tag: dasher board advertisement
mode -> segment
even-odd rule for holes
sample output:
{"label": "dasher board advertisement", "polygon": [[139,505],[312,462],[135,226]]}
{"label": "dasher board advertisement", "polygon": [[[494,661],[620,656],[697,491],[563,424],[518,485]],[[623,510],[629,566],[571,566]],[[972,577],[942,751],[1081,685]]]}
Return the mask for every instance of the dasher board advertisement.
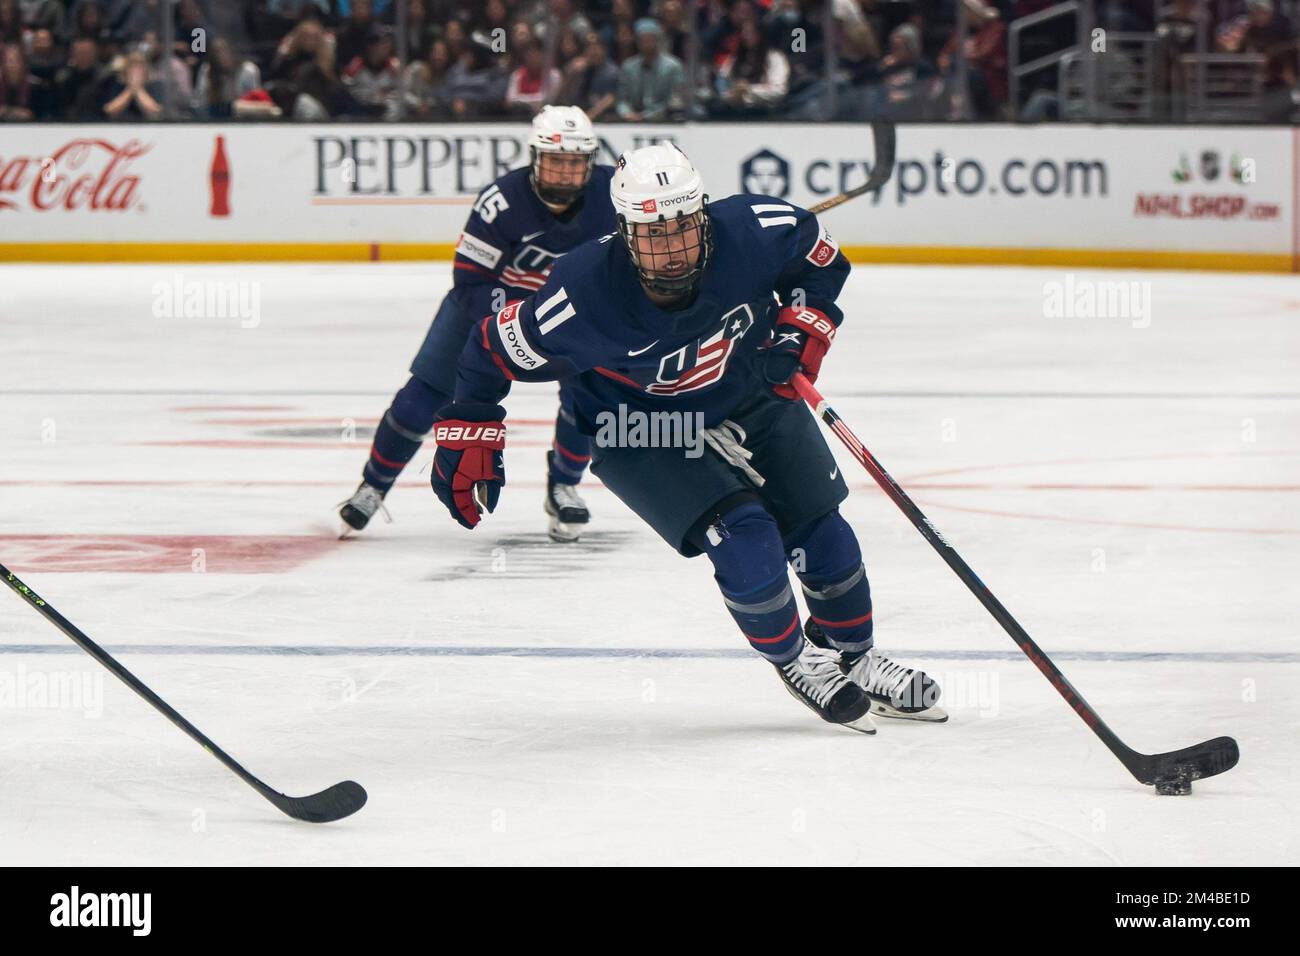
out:
{"label": "dasher board advertisement", "polygon": [[[505,171],[528,163],[527,124],[399,125],[189,125],[7,126],[0,129],[0,257],[7,260],[448,258],[475,196]],[[884,189],[826,212],[823,223],[854,261],[1052,263],[1294,271],[1296,256],[1296,133],[1289,129],[1233,127],[937,126],[900,127],[896,170]],[[674,141],[693,159],[713,197],[751,191],[809,206],[864,182],[874,160],[869,125],[808,127],[777,126],[602,126],[599,162],[612,163],[621,151],[657,141]]]}

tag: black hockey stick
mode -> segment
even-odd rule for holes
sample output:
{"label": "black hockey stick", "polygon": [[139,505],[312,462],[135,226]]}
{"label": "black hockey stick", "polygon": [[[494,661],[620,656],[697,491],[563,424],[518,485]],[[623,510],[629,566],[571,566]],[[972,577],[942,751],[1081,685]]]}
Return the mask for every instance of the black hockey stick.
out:
{"label": "black hockey stick", "polygon": [[923,536],[1087,725],[1107,746],[1141,784],[1156,784],[1162,792],[1189,792],[1191,781],[1223,773],[1235,766],[1239,758],[1238,744],[1232,737],[1218,737],[1181,750],[1151,755],[1139,753],[1126,745],[1105,723],[920,510],[853,433],[802,373],[795,373],[790,383],[815,413],[837,436]]}
{"label": "black hockey stick", "polygon": [[0,576],[8,586],[73,641],[204,748],[266,799],[287,815],[296,819],[316,823],[332,822],[353,814],[366,804],[367,792],[356,782],[344,781],[316,794],[301,798],[288,796],[269,787],[233,759],[117,661],[0,563]]}
{"label": "black hockey stick", "polygon": [[816,204],[808,210],[814,214],[818,214],[864,194],[881,188],[891,177],[895,164],[895,125],[887,121],[875,121],[872,125],[875,155],[872,167],[867,180],[863,185],[842,193]]}

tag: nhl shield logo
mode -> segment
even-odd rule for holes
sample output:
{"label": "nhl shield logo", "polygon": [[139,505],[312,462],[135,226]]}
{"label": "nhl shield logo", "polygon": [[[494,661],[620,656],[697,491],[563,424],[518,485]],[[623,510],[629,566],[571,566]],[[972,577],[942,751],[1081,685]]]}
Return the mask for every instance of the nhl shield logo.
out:
{"label": "nhl shield logo", "polygon": [[1201,153],[1200,160],[1200,172],[1204,181],[1212,182],[1218,179],[1221,170],[1219,153],[1214,150],[1206,150]]}

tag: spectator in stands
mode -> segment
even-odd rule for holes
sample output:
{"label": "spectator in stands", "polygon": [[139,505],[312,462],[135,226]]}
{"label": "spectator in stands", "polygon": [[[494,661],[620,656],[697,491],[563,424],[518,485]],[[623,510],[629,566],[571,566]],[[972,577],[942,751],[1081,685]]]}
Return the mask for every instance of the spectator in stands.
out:
{"label": "spectator in stands", "polygon": [[920,32],[912,23],[903,23],[891,32],[889,40],[889,52],[880,62],[881,87],[872,114],[896,120],[922,120],[930,117],[932,103],[936,97],[936,70],[923,58]]}
{"label": "spectator in stands", "polygon": [[405,100],[407,113],[413,118],[423,120],[440,120],[452,118],[451,103],[446,93],[446,81],[452,64],[446,40],[436,39],[431,42],[424,58],[409,64],[405,76]]}
{"label": "spectator in stands", "polygon": [[537,31],[538,39],[543,43],[549,43],[551,38],[550,31],[553,23],[557,28],[556,37],[560,36],[567,30],[572,30],[577,36],[584,36],[592,30],[591,22],[584,14],[576,9],[574,0],[549,0],[547,17],[538,23]]}
{"label": "spectator in stands", "polygon": [[24,29],[20,10],[18,6],[18,0],[0,0],[0,45],[18,44],[23,41]]}
{"label": "spectator in stands", "polygon": [[[1008,64],[1005,26],[998,11],[981,0],[963,0],[968,12],[968,33],[964,45],[971,102],[975,119],[990,120],[999,118],[1008,96]],[[939,55],[938,64],[942,73],[952,80],[960,39],[955,31]]]}
{"label": "spectator in stands", "polygon": [[686,80],[682,61],[661,51],[662,31],[657,22],[645,17],[635,24],[638,55],[627,60],[621,67],[620,86],[616,109],[620,118],[629,121],[659,121],[679,117],[682,111],[683,91]]}
{"label": "spectator in stands", "polygon": [[32,30],[29,35],[30,49],[27,60],[29,72],[40,80],[42,88],[47,91],[52,90],[55,75],[63,64],[64,58],[55,41],[53,32],[49,28],[41,27]]}
{"label": "spectator in stands", "polygon": [[149,79],[149,63],[143,52],[135,51],[120,59],[120,69],[109,78],[101,95],[103,115],[106,119],[124,121],[156,120],[163,117],[162,90],[157,81]]}
{"label": "spectator in stands", "polygon": [[755,7],[751,0],[733,0],[726,12],[701,33],[701,47],[715,69],[720,69],[724,61],[733,56],[740,43],[740,32],[743,24],[756,19]]}
{"label": "spectator in stands", "polygon": [[25,28],[29,30],[47,29],[56,36],[61,36],[64,28],[65,14],[63,5],[57,0],[18,0]]}
{"label": "spectator in stands", "polygon": [[110,0],[108,7],[108,23],[114,40],[124,49],[135,46],[147,32],[156,31],[161,17],[159,0]]}
{"label": "spectator in stands", "polygon": [[446,22],[443,32],[443,36],[448,48],[448,55],[450,62],[454,65],[460,62],[470,47],[469,32],[465,23],[458,19],[451,19]]}
{"label": "spectator in stands", "polygon": [[373,4],[373,0],[352,0],[349,11],[345,13],[340,2],[340,15],[347,17],[340,29],[335,33],[335,53],[338,63],[351,64],[358,56],[363,56],[376,23]]}
{"label": "spectator in stands", "polygon": [[230,43],[221,37],[214,40],[208,56],[199,67],[191,101],[191,112],[198,119],[227,119],[233,115],[236,101],[241,97],[261,87],[261,71],[251,60],[240,61]]}
{"label": "spectator in stands", "polygon": [[394,43],[391,31],[384,27],[376,26],[367,38],[363,53],[352,60],[343,70],[343,84],[359,105],[362,115],[396,121],[399,115],[399,91],[401,79],[400,65],[394,54]]}
{"label": "spectator in stands", "polygon": [[816,86],[820,89],[824,76],[825,67],[822,19],[810,17],[801,0],[773,0],[765,25],[769,41],[773,48],[785,51],[790,67],[789,91],[792,96]]}
{"label": "spectator in stands", "polygon": [[653,10],[654,16],[659,22],[664,32],[664,50],[685,63],[689,60],[690,24],[685,3],[681,0],[658,0]]}
{"label": "spectator in stands", "polygon": [[473,30],[482,34],[490,41],[496,30],[504,30],[503,36],[509,36],[510,18],[510,11],[504,0],[487,0],[483,7],[482,16],[474,21]]}
{"label": "spectator in stands", "polygon": [[93,38],[83,36],[73,40],[70,46],[68,62],[56,73],[52,89],[52,117],[63,121],[86,122],[102,119],[98,98],[102,72],[98,62],[96,43]]}
{"label": "spectator in stands", "polygon": [[428,0],[408,0],[407,19],[407,51],[408,63],[412,65],[425,59],[432,43],[439,35],[438,29],[428,14]]}
{"label": "spectator in stands", "polygon": [[620,21],[616,24],[612,42],[609,46],[612,61],[621,66],[637,55],[638,46],[634,24]]}
{"label": "spectator in stands", "polygon": [[96,43],[97,53],[101,67],[107,64],[116,52],[117,45],[108,26],[102,5],[94,0],[90,0],[73,9],[67,38],[86,37],[92,38]]}
{"label": "spectator in stands", "polygon": [[580,53],[567,61],[561,91],[557,98],[558,102],[581,107],[594,123],[613,107],[616,101],[620,77],[618,68],[608,61],[605,46],[598,34],[590,32]]}
{"label": "spectator in stands", "polygon": [[561,77],[559,69],[545,67],[545,52],[540,43],[532,42],[524,52],[522,64],[511,74],[505,97],[506,110],[512,115],[530,117],[546,104],[552,102],[560,87]]}
{"label": "spectator in stands", "polygon": [[200,64],[207,55],[195,49],[197,38],[202,37],[204,48],[215,41],[213,32],[209,27],[197,0],[179,0],[175,10],[175,18],[173,52],[175,58],[185,65],[191,77],[195,77]]}
{"label": "spectator in stands", "polygon": [[1294,86],[1296,77],[1296,38],[1292,22],[1276,8],[1273,0],[1247,0],[1247,18],[1248,24],[1240,45],[1240,52],[1260,54],[1267,58],[1265,84],[1266,89],[1273,89],[1285,86]]}
{"label": "spectator in stands", "polygon": [[444,86],[444,94],[450,103],[453,118],[460,120],[493,115],[504,101],[505,89],[508,84],[508,75],[503,76],[499,64],[505,59],[492,53],[488,48],[478,44],[469,44],[450,68]]}
{"label": "spectator in stands", "polygon": [[189,70],[170,50],[165,50],[158,37],[157,33],[151,30],[144,33],[139,48],[149,63],[151,80],[157,81],[161,89],[165,91],[169,88],[174,91],[176,103],[188,105],[192,97],[192,77]]}
{"label": "spectator in stands", "polygon": [[41,81],[29,72],[21,44],[11,43],[0,49],[0,121],[26,121],[38,118],[38,111],[42,98]]}
{"label": "spectator in stands", "polygon": [[334,0],[337,14],[341,17],[350,18],[361,4],[365,3],[371,12],[372,16],[380,20],[390,21],[394,6],[394,0]]}
{"label": "spectator in stands", "polygon": [[716,116],[753,116],[773,113],[782,106],[788,89],[789,65],[784,53],[771,47],[760,29],[756,17],[744,21],[739,34],[739,43],[735,51],[725,59],[719,69],[717,79],[718,96],[711,107]]}
{"label": "spectator in stands", "polygon": [[1208,18],[1202,0],[1175,0],[1159,19],[1155,28],[1158,41],[1175,55],[1195,52],[1200,24]]}
{"label": "spectator in stands", "polygon": [[508,68],[511,73],[524,65],[525,54],[537,43],[533,27],[529,21],[518,19],[511,25],[509,34],[508,49]]}
{"label": "spectator in stands", "polygon": [[[633,0],[612,0],[610,13],[605,23],[599,31],[614,64],[621,65],[629,57],[635,55],[635,36],[634,27],[637,17],[637,12]],[[630,41],[625,47],[620,45],[620,33]]]}
{"label": "spectator in stands", "polygon": [[1272,0],[1247,0],[1247,25],[1238,52],[1265,56],[1264,93],[1264,118],[1271,122],[1287,122],[1293,108],[1291,92],[1296,87],[1296,37],[1292,23],[1276,8]]}
{"label": "spectator in stands", "polygon": [[284,114],[298,121],[321,121],[337,115],[347,115],[357,111],[355,102],[337,77],[334,42],[317,17],[309,13],[280,43],[269,71],[268,92]]}

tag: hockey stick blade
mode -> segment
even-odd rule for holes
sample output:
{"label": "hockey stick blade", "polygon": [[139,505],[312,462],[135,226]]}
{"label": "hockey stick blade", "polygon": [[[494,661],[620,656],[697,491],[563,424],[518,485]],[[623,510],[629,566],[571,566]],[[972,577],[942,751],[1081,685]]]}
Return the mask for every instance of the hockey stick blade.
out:
{"label": "hockey stick blade", "polygon": [[290,797],[271,788],[241,765],[77,627],[69,621],[0,563],[0,579],[58,629],[169,720],[267,800],[291,818],[314,823],[332,822],[351,815],[363,807],[367,799],[366,791],[354,781],[346,781],[306,797]]}
{"label": "hockey stick blade", "polygon": [[364,788],[352,781],[344,781],[319,792],[305,797],[291,797],[268,788],[257,788],[270,802],[287,815],[298,820],[314,823],[329,823],[345,818],[357,812],[366,804],[368,796]]}
{"label": "hockey stick blade", "polygon": [[1148,755],[1132,752],[1133,761],[1125,761],[1127,767],[1142,784],[1151,785],[1160,780],[1176,777],[1185,777],[1190,780],[1201,779],[1221,774],[1235,767],[1239,760],[1240,754],[1236,740],[1224,735],[1181,750],[1152,755]]}
{"label": "hockey stick blade", "polygon": [[809,211],[816,215],[822,213],[854,198],[880,189],[891,177],[895,167],[896,135],[894,123],[886,121],[877,121],[872,123],[874,147],[874,159],[866,183],[809,207]]}

